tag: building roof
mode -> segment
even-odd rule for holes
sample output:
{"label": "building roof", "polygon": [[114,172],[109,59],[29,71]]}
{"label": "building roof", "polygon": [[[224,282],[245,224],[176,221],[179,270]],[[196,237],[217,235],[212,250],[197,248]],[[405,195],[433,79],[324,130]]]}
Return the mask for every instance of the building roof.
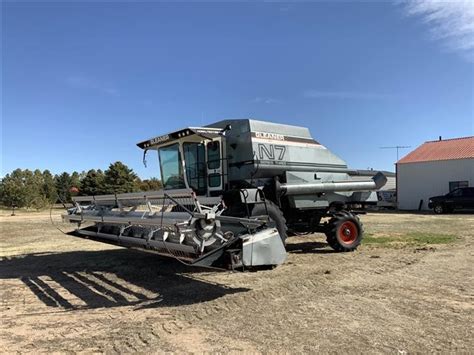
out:
{"label": "building roof", "polygon": [[431,141],[426,142],[405,156],[396,163],[399,164],[447,160],[465,159],[474,158],[474,136],[464,137],[451,139]]}

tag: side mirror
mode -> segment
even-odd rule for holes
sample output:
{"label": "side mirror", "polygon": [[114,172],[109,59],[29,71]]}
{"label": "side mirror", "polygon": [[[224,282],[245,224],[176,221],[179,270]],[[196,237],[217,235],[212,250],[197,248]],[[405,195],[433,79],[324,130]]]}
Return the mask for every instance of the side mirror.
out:
{"label": "side mirror", "polygon": [[226,132],[231,130],[232,128],[233,127],[229,124],[227,124],[224,129],[222,129],[219,133],[219,135],[224,136],[225,136]]}

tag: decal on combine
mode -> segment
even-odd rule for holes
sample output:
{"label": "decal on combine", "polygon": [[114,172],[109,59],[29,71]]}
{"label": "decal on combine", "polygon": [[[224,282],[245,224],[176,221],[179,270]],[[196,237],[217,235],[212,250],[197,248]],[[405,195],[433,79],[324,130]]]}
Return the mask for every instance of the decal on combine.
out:
{"label": "decal on combine", "polygon": [[257,138],[268,139],[284,141],[285,140],[285,136],[280,134],[273,133],[259,132],[255,132],[255,137]]}
{"label": "decal on combine", "polygon": [[290,136],[286,136],[282,134],[263,132],[251,132],[251,136],[257,141],[265,142],[276,141],[285,142],[286,145],[290,144],[293,145],[301,145],[299,146],[308,145],[320,145],[318,142],[311,138],[297,137]]}
{"label": "decal on combine", "polygon": [[150,142],[151,145],[155,144],[162,143],[169,140],[170,139],[169,135],[165,135],[157,137],[151,139]]}
{"label": "decal on combine", "polygon": [[286,150],[286,146],[282,145],[265,144],[259,143],[258,146],[259,159],[261,160],[266,159],[273,160],[277,159],[278,160],[283,160]]}

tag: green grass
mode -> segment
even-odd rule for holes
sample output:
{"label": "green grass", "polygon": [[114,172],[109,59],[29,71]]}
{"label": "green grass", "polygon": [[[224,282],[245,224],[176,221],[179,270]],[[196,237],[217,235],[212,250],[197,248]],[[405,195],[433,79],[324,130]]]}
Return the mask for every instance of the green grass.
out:
{"label": "green grass", "polygon": [[456,236],[452,235],[430,233],[412,232],[405,234],[401,235],[387,236],[375,236],[371,234],[365,234],[362,244],[367,245],[381,247],[390,247],[413,246],[422,246],[436,244],[447,244],[452,243],[456,240]]}

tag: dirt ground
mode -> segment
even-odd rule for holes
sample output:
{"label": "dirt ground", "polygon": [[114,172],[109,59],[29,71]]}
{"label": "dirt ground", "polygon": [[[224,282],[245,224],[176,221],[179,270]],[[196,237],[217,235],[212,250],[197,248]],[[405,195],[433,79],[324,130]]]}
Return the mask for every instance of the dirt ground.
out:
{"label": "dirt ground", "polygon": [[228,352],[232,351],[273,352],[383,352],[394,353],[417,352],[471,352],[474,348],[472,319],[473,313],[473,258],[474,214],[459,214],[442,216],[386,213],[373,213],[361,217],[367,232],[374,236],[421,232],[448,234],[456,236],[453,243],[422,246],[410,245],[391,247],[364,244],[354,253],[333,253],[318,235],[289,238],[288,262],[274,270],[242,273],[217,272],[186,267],[172,259],[66,236],[52,226],[47,213],[23,213],[11,218],[5,210],[0,218],[0,239],[1,325],[0,352],[165,352]]}

